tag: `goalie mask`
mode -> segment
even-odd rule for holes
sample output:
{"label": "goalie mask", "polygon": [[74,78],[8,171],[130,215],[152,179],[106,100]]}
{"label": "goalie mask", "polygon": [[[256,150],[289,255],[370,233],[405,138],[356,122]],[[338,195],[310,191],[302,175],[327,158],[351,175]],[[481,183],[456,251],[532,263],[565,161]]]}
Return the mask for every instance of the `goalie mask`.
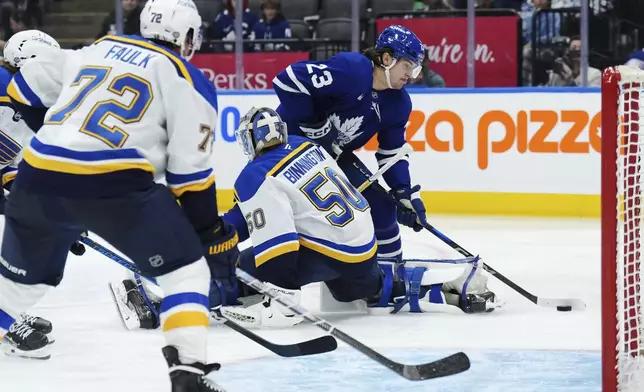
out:
{"label": "goalie mask", "polygon": [[261,154],[263,150],[267,148],[287,143],[288,136],[286,123],[282,121],[278,113],[272,109],[263,107],[258,109],[253,108],[240,120],[240,124],[238,128],[235,132],[236,140],[241,146],[243,151],[251,161]]}

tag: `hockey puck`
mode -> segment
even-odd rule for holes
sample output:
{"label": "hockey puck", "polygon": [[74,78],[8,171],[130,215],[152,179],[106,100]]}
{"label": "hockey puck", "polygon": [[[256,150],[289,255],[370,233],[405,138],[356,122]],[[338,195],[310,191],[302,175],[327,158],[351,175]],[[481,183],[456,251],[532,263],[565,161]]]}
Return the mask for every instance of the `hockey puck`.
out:
{"label": "hockey puck", "polygon": [[572,311],[572,307],[570,306],[557,306],[557,310],[559,311],[566,312]]}

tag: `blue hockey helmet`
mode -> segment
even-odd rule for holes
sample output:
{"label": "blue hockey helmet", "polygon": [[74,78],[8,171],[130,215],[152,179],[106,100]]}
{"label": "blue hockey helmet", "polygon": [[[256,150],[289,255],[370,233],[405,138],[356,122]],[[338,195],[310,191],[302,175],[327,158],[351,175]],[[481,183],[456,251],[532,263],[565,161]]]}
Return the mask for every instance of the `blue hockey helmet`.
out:
{"label": "blue hockey helmet", "polygon": [[385,67],[389,86],[391,89],[389,71],[400,59],[405,59],[411,62],[413,67],[412,72],[412,77],[417,78],[422,69],[422,64],[425,57],[424,47],[421,40],[410,30],[405,27],[398,25],[390,25],[381,32],[376,41],[376,49],[387,49],[391,50],[394,61],[390,66]]}
{"label": "blue hockey helmet", "polygon": [[286,124],[275,110],[264,107],[262,108],[252,108],[240,121],[239,127],[235,132],[236,139],[249,159],[251,161],[260,155],[261,151],[269,147],[287,143],[288,136]]}

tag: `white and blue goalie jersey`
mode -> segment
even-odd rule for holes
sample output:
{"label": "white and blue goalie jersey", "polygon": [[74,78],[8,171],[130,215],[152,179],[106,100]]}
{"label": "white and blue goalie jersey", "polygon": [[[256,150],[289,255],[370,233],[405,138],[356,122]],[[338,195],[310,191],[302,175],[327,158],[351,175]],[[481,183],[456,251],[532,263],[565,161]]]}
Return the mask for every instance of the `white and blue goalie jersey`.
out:
{"label": "white and blue goalie jersey", "polygon": [[336,163],[323,148],[303,137],[289,136],[288,143],[269,151],[250,162],[243,170],[235,182],[235,189],[238,205],[248,224],[248,229],[254,250],[256,267],[279,257],[296,255],[300,247],[305,247],[336,260],[348,263],[358,263],[370,259],[375,253],[377,247],[368,203],[360,193],[349,183]]}
{"label": "white and blue goalie jersey", "polygon": [[112,197],[149,188],[154,182],[165,180],[169,189],[179,198],[191,193],[191,210],[216,211],[212,149],[213,131],[217,123],[217,97],[214,87],[200,70],[169,49],[138,36],[107,36],[80,50],[61,50],[52,56],[37,57],[26,63],[14,77],[8,89],[8,94],[21,105],[48,109],[42,127],[26,149],[16,182],[23,188],[71,198],[93,198]]}

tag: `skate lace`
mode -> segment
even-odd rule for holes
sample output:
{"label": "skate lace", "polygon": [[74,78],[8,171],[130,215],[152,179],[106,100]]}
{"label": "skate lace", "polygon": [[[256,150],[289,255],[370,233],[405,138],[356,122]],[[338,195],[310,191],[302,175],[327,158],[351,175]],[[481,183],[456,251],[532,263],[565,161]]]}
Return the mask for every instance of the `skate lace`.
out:
{"label": "skate lace", "polygon": [[17,323],[19,322],[16,322],[10,327],[9,332],[13,333],[22,339],[26,339],[34,330],[32,327],[27,324],[23,322]]}
{"label": "skate lace", "polygon": [[21,313],[22,320],[26,323],[30,325],[32,325],[36,322],[37,318],[36,316],[28,315],[30,314],[23,313],[22,315]]}

